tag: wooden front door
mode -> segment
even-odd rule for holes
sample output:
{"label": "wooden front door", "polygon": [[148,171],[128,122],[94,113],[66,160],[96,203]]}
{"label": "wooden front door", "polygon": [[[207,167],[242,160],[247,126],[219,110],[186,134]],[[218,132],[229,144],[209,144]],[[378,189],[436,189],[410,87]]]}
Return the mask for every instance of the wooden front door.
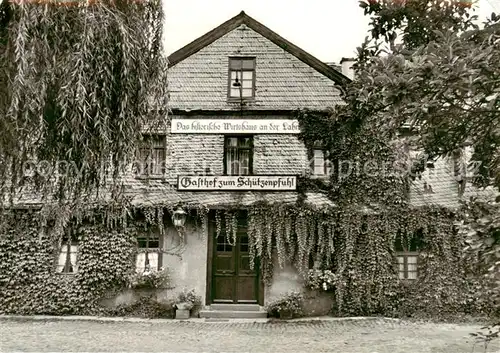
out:
{"label": "wooden front door", "polygon": [[216,227],[212,227],[213,247],[212,274],[212,303],[259,303],[259,278],[257,268],[251,269],[250,266],[249,243],[245,218],[241,218],[238,223],[237,235],[234,242],[233,235],[227,236],[224,227],[224,222],[220,234],[217,236]]}

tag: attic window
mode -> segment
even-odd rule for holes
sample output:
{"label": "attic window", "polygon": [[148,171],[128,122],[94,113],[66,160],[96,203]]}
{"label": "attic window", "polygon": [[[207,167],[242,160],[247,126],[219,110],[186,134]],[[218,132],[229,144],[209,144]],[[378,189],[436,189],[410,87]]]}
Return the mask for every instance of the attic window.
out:
{"label": "attic window", "polygon": [[237,58],[229,58],[229,80],[228,95],[229,99],[239,100],[242,99],[251,99],[255,97],[255,58],[245,58],[239,57]]}

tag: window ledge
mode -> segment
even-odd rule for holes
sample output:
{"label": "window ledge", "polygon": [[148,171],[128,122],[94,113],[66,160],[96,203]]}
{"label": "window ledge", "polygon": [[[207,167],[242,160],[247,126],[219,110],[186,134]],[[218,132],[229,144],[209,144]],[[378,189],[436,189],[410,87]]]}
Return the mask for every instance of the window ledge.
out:
{"label": "window ledge", "polygon": [[255,98],[243,98],[243,99],[231,97],[227,99],[228,104],[229,103],[238,103],[242,102],[245,103],[250,102],[254,102],[255,100]]}
{"label": "window ledge", "polygon": [[400,283],[404,284],[405,285],[410,285],[416,283],[418,280],[418,278],[413,279],[409,279],[405,278],[407,279],[398,279]]}
{"label": "window ledge", "polygon": [[317,175],[311,174],[310,177],[312,179],[325,179],[323,180],[327,181],[331,178],[330,177],[329,175]]}
{"label": "window ledge", "polygon": [[395,254],[397,256],[419,256],[420,254],[420,252],[410,251],[396,251]]}

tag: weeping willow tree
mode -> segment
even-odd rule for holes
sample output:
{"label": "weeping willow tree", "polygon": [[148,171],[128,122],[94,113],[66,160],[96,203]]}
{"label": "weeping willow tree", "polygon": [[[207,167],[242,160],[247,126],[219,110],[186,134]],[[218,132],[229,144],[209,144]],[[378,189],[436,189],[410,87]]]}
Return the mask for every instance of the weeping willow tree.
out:
{"label": "weeping willow tree", "polygon": [[167,95],[167,60],[162,48],[162,30],[163,14],[160,0],[131,1],[121,0],[76,1],[68,3],[48,1],[8,2],[4,0],[0,6],[0,203],[4,204],[25,186],[34,186],[40,196],[49,196],[57,201],[76,199],[86,195],[94,195],[97,190],[120,191],[120,177],[134,157],[137,146],[145,130],[155,129],[166,121]]}

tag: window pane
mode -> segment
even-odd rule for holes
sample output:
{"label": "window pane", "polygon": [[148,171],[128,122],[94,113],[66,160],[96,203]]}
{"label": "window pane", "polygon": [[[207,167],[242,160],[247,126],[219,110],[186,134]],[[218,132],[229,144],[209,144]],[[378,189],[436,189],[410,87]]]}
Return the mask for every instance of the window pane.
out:
{"label": "window pane", "polygon": [[244,138],[240,138],[238,141],[240,147],[251,147],[251,143],[252,139],[250,137],[246,137]]}
{"label": "window pane", "polygon": [[149,261],[149,268],[152,270],[157,270],[158,268],[158,263],[159,253],[155,252],[151,252],[146,254]]}
{"label": "window pane", "polygon": [[239,163],[237,159],[237,151],[238,150],[230,148],[232,149],[228,149],[226,157],[227,161],[227,173],[230,175],[237,175],[239,170]]}
{"label": "window pane", "polygon": [[242,236],[240,239],[240,251],[243,252],[248,252],[249,250],[249,246],[248,242],[249,242],[248,236]]}
{"label": "window pane", "polygon": [[408,271],[415,272],[417,271],[417,257],[415,256],[408,256],[407,259],[407,263]]}
{"label": "window pane", "polygon": [[229,176],[230,175],[239,175],[240,167],[239,161],[235,160],[233,160],[229,168],[230,170]]}
{"label": "window pane", "polygon": [[238,146],[238,138],[234,137],[230,137],[226,139],[227,146],[236,147]]}
{"label": "window pane", "polygon": [[253,71],[243,71],[242,73],[242,77],[244,81],[247,81],[252,82],[253,80]]}
{"label": "window pane", "polygon": [[240,152],[239,161],[240,167],[239,169],[240,175],[248,175],[249,173],[249,165],[250,165],[249,161],[250,155],[250,151],[248,150],[241,150]]}
{"label": "window pane", "polygon": [[230,96],[233,97],[240,97],[240,90],[237,88],[231,88],[230,92]]}
{"label": "window pane", "polygon": [[324,151],[319,149],[315,149],[314,151],[313,149],[313,154],[314,158],[320,160],[324,160]]}
{"label": "window pane", "polygon": [[417,272],[413,272],[409,271],[408,274],[408,279],[412,279],[413,280],[417,279]]}
{"label": "window pane", "polygon": [[146,248],[147,246],[147,238],[145,237],[138,237],[137,240],[139,249],[140,248]]}
{"label": "window pane", "polygon": [[324,169],[322,165],[320,166],[316,166],[315,164],[314,168],[314,172],[313,170],[314,175],[324,175]]}
{"label": "window pane", "polygon": [[399,278],[401,279],[405,278],[405,272],[404,261],[404,257],[400,256],[398,256],[397,259],[398,266]]}
{"label": "window pane", "polygon": [[232,83],[236,81],[235,80],[237,77],[240,81],[241,77],[241,72],[239,71],[232,71],[230,72],[231,78],[231,82],[232,80],[231,84]]}
{"label": "window pane", "polygon": [[254,59],[244,59],[246,60],[242,60],[242,68],[245,69],[254,69]]}
{"label": "window pane", "polygon": [[253,85],[253,81],[251,80],[243,80],[242,83],[242,88],[245,89],[245,88],[248,89],[252,89]]}
{"label": "window pane", "polygon": [[63,272],[65,266],[67,254],[66,246],[63,246],[59,255],[57,268],[57,272]]}
{"label": "window pane", "polygon": [[154,238],[150,238],[149,240],[149,244],[148,248],[159,248],[159,238],[155,238],[157,237]]}
{"label": "window pane", "polygon": [[242,97],[252,97],[253,95],[253,89],[251,88],[243,88],[242,91]]}
{"label": "window pane", "polygon": [[230,64],[230,69],[235,70],[241,70],[242,66],[242,60],[240,59],[230,59],[229,66]]}
{"label": "window pane", "polygon": [[146,254],[144,253],[138,253],[136,259],[136,272],[143,272],[145,268],[145,260]]}

